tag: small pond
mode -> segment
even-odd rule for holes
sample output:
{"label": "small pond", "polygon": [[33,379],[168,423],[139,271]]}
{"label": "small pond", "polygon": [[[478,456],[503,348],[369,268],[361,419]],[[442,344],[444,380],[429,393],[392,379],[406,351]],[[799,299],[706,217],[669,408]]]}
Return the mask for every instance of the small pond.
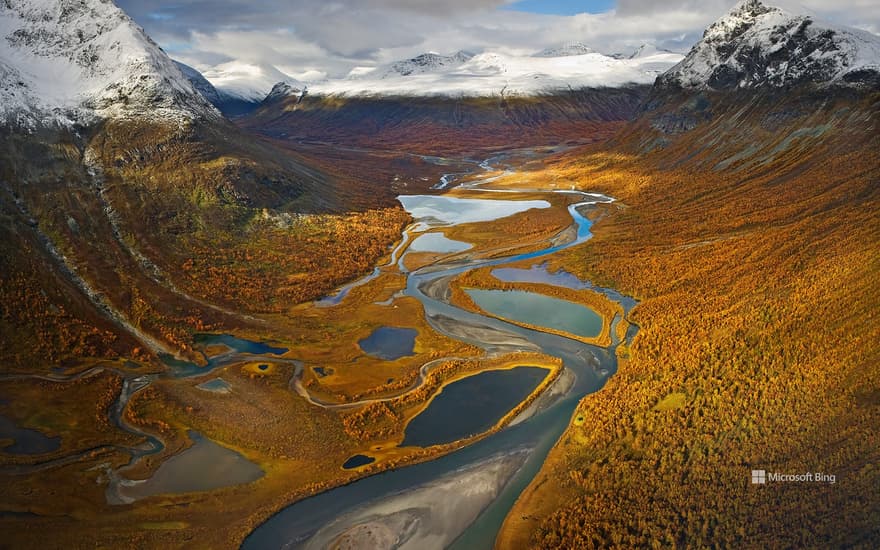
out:
{"label": "small pond", "polygon": [[343,465],[343,469],[352,469],[369,464],[375,462],[375,458],[370,456],[360,454],[356,454],[349,458]]}
{"label": "small pond", "polygon": [[4,416],[0,415],[0,439],[11,439],[14,441],[2,448],[2,452],[11,454],[26,455],[37,455],[52,452],[58,449],[61,443],[61,436],[49,437],[37,430],[19,427],[10,419]]}
{"label": "small pond", "polygon": [[385,360],[395,360],[407,356],[413,355],[415,339],[418,333],[417,329],[392,327],[381,327],[374,330],[368,337],[358,341],[359,347],[367,354]]}

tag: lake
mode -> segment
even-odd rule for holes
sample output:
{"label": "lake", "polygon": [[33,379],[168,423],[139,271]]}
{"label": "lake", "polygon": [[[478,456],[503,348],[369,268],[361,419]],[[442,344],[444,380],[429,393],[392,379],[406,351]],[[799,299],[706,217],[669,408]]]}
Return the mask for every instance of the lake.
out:
{"label": "lake", "polygon": [[487,431],[528,396],[549,373],[545,368],[522,366],[506,370],[493,370],[466,377],[447,385],[430,403],[426,409],[410,421],[405,430],[405,437],[401,446],[419,446],[424,447],[452,442]]}

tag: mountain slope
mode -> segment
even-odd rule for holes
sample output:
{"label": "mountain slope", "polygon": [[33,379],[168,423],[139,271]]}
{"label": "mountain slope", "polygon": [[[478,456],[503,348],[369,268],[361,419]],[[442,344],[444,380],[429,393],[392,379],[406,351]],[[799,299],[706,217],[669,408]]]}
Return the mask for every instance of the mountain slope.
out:
{"label": "mountain slope", "polygon": [[[0,126],[0,240],[4,242],[3,298],[20,305],[25,296],[55,299],[37,315],[24,306],[5,311],[4,332],[17,338],[0,340],[0,359],[12,368],[33,368],[35,355],[59,334],[67,334],[54,355],[65,360],[122,355],[156,362],[156,353],[188,354],[193,332],[209,326],[241,326],[255,322],[235,306],[265,310],[279,307],[275,301],[293,302],[319,296],[343,279],[365,270],[373,252],[343,266],[334,266],[332,276],[314,271],[289,284],[288,269],[303,262],[291,242],[321,224],[297,225],[290,220],[305,218],[322,220],[331,213],[378,208],[376,216],[400,216],[392,191],[382,185],[336,174],[332,166],[318,169],[312,161],[246,134],[223,118],[164,53],[114,3],[98,0],[0,3],[0,70],[3,74]],[[256,235],[260,235],[260,252],[279,259],[268,269],[242,260]],[[198,280],[187,271],[191,258],[202,258]],[[110,334],[88,345],[91,328]],[[205,283],[225,269],[226,285]],[[273,277],[280,289],[252,285]],[[333,237],[324,230],[313,242]],[[339,246],[356,246],[350,238]],[[82,326],[82,334],[68,328]]]}
{"label": "mountain slope", "polygon": [[630,59],[641,58],[663,53],[670,54],[675,52],[666,49],[660,48],[653,44],[645,43],[636,48],[631,54],[627,56]]}
{"label": "mountain slope", "polygon": [[126,15],[112,3],[93,0],[78,2],[61,2],[50,0],[9,0],[0,6],[0,68],[6,75],[0,94],[0,121],[28,120],[33,124],[60,124],[87,123],[101,118],[116,117],[186,120],[201,118],[219,118],[216,112],[196,90],[158,46]]}
{"label": "mountain slope", "polygon": [[214,86],[197,70],[181,62],[175,60],[174,62],[185,78],[187,78],[196,90],[206,99],[216,107],[222,99],[220,94]]}
{"label": "mountain slope", "polygon": [[742,0],[727,14],[707,28],[702,38],[681,62],[658,79],[658,84],[665,87],[696,89],[725,89],[792,86],[808,83],[830,83],[842,85],[863,85],[877,87],[880,83],[880,37],[864,31],[819,22],[808,16],[790,14],[779,8],[766,6],[758,0]]}
{"label": "mountain slope", "polygon": [[562,57],[578,55],[583,55],[597,52],[585,44],[578,42],[570,42],[561,46],[546,48],[534,54],[533,57]]}
{"label": "mountain slope", "polygon": [[647,91],[645,86],[568,90],[543,95],[502,97],[396,96],[327,96],[314,93],[311,86],[305,94],[293,88],[269,98],[251,115],[236,121],[243,127],[266,136],[294,143],[298,141],[326,142],[341,145],[415,152],[426,154],[466,152],[488,148],[543,145],[571,141],[586,142],[605,139],[618,129],[620,123],[633,117]]}

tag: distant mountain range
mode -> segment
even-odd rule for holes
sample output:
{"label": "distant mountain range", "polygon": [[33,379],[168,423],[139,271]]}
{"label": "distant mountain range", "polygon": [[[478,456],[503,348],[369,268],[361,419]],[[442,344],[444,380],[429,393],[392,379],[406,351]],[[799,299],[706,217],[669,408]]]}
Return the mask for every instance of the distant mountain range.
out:
{"label": "distant mountain range", "polygon": [[[361,69],[344,78],[305,83],[280,75],[297,95],[306,87],[313,94],[340,94],[352,96],[482,96],[504,94],[534,95],[575,88],[657,83],[662,87],[705,89],[751,88],[766,85],[779,87],[803,83],[865,84],[877,78],[880,39],[871,33],[819,22],[808,16],[790,14],[779,8],[768,7],[757,0],[743,0],[706,30],[703,37],[686,56],[645,43],[630,53],[602,54],[577,41],[519,56],[490,52],[475,54],[459,51],[447,56],[431,52],[371,69]],[[223,99],[213,102],[226,112],[228,108],[221,102],[236,98],[252,108],[271,91],[273,68],[254,68],[234,79],[225,70],[212,69],[214,83]]]}
{"label": "distant mountain range", "polygon": [[[570,43],[554,48],[549,48],[530,55],[518,56],[489,52],[477,54],[461,51],[448,55],[431,52],[368,69],[362,68],[343,78],[302,83],[270,66],[230,63],[210,69],[203,74],[181,63],[197,88],[206,90],[212,101],[227,117],[251,112],[272,90],[274,83],[283,82],[297,94],[306,87],[313,94],[341,94],[355,96],[485,96],[503,94],[535,95],[574,88],[605,86],[616,87],[632,84],[648,84],[664,71],[682,59],[682,55],[645,44],[630,55],[605,56],[580,43]],[[212,85],[210,89],[205,87],[205,81]]]}
{"label": "distant mountain range", "polygon": [[450,56],[424,54],[408,60],[396,62],[368,73],[342,79],[311,83],[308,90],[313,93],[357,95],[447,96],[487,96],[503,94],[531,95],[551,93],[555,90],[590,87],[617,87],[633,84],[647,84],[653,82],[656,77],[682,59],[682,55],[659,51],[652,55],[629,59],[618,59],[598,53],[581,44],[570,45],[522,56],[491,52],[474,55],[458,52]]}
{"label": "distant mountain range", "polygon": [[503,94],[530,95],[574,88],[604,86],[618,87],[626,85],[651,83],[658,75],[682,59],[682,55],[645,44],[630,55],[605,56],[580,43],[570,43],[554,48],[549,48],[530,55],[518,56],[489,52],[477,54],[461,51],[448,55],[431,52],[372,68],[360,68],[346,77],[304,83],[285,75],[273,67],[231,63],[213,68],[202,74],[185,65],[195,87],[203,88],[206,80],[212,85],[211,100],[225,115],[236,115],[251,111],[268,95],[275,83],[284,82],[297,94],[306,87],[312,94],[340,94],[357,96],[401,95],[406,96],[484,96]]}

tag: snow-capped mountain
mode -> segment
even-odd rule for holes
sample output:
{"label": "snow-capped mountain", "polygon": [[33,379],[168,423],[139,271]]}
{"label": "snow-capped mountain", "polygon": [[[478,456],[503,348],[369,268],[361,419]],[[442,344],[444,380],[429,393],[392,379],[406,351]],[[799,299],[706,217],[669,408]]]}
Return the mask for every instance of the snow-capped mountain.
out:
{"label": "snow-capped mountain", "polygon": [[177,120],[219,116],[215,109],[198,93],[173,62],[131,19],[110,0],[4,0],[0,5],[0,123],[67,125],[74,123],[88,123],[101,118],[131,118],[148,117],[152,120]]}
{"label": "snow-capped mountain", "polygon": [[392,78],[400,76],[406,76],[415,75],[433,72],[447,68],[457,67],[474,57],[473,54],[463,51],[459,51],[451,55],[446,56],[431,52],[425,53],[410,59],[394,62],[386,69],[379,69],[380,78]]}
{"label": "snow-capped mountain", "polygon": [[675,53],[670,50],[658,47],[654,44],[644,43],[634,50],[631,54],[626,57],[629,59],[634,59],[648,57],[660,54],[666,54]]}
{"label": "snow-capped mountain", "polygon": [[560,57],[580,55],[595,53],[595,50],[580,42],[570,42],[561,46],[548,48],[545,49],[533,54],[533,57]]}
{"label": "snow-capped mountain", "polygon": [[272,89],[262,102],[266,103],[270,103],[276,100],[296,95],[302,97],[306,91],[306,87],[297,82],[280,82],[275,84]]}
{"label": "snow-capped mountain", "polygon": [[[263,93],[266,81],[273,78],[285,78],[281,83],[297,89],[304,88],[302,84],[289,78],[273,67],[268,66],[264,67],[251,65],[233,64],[233,70],[224,73],[217,79],[227,84],[228,88],[218,89],[198,70],[176,60],[175,63],[198,91],[227,117],[235,117],[249,113],[256,109],[275,89],[271,87],[269,92]],[[254,81],[249,80],[248,75],[257,75]],[[217,75],[216,68],[212,74]]]}
{"label": "snow-capped mountain", "polygon": [[631,84],[650,84],[660,74],[681,60],[681,54],[663,52],[634,59],[617,59],[591,51],[587,53],[576,53],[585,46],[573,49],[557,49],[557,56],[513,55],[490,52],[473,55],[461,52],[448,56],[425,54],[409,60],[393,63],[386,67],[342,79],[308,83],[310,93],[323,94],[422,96],[438,95],[487,96],[501,93],[527,95],[587,87],[616,87]]}
{"label": "snow-capped mountain", "polygon": [[805,83],[837,83],[841,84],[880,83],[880,37],[864,31],[819,22],[808,16],[791,14],[779,8],[766,6],[758,0],[741,0],[729,12],[706,29],[702,38],[681,62],[658,79],[658,85],[665,87],[720,90],[741,88],[782,87]]}
{"label": "snow-capped mountain", "polygon": [[291,77],[270,64],[261,64],[238,61],[231,61],[211,68],[202,73],[205,78],[210,81],[221,95],[228,99],[238,99],[246,102],[259,103],[267,96],[275,84],[279,82],[293,80]]}

